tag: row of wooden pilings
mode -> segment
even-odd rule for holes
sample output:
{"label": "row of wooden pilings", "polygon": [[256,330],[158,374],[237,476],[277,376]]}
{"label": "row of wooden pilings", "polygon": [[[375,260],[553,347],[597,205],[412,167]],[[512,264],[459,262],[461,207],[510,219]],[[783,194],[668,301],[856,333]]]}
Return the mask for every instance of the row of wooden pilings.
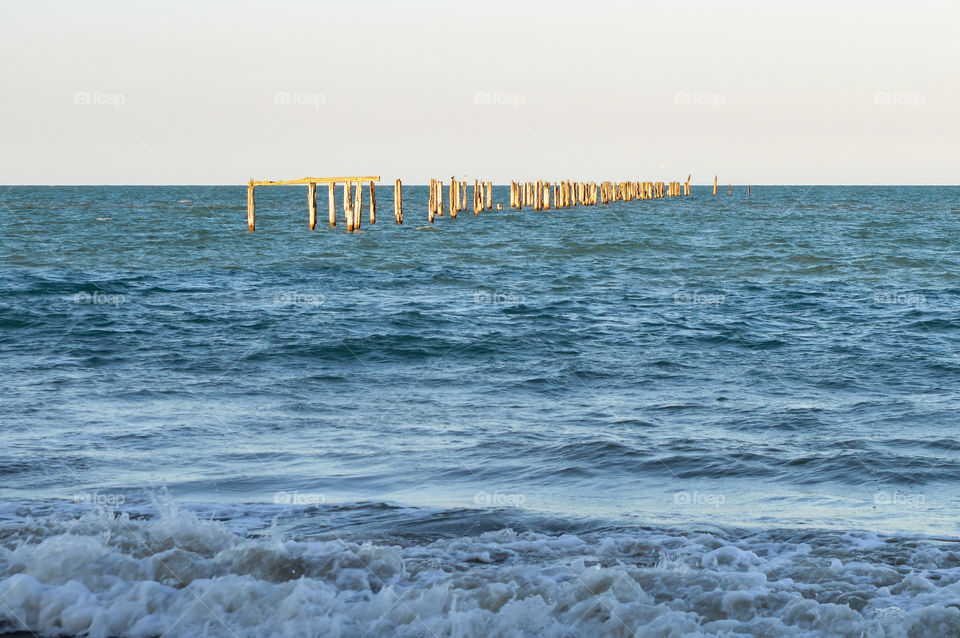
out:
{"label": "row of wooden pilings", "polygon": [[[582,182],[564,181],[552,183],[541,180],[533,182],[510,182],[510,207],[516,209],[531,207],[535,210],[602,204],[618,201],[627,201],[691,195],[690,176],[685,181],[657,182],[646,181],[612,182]],[[369,224],[376,223],[376,184],[381,178],[373,176],[359,177],[307,178],[278,181],[257,181],[251,178],[248,183],[247,219],[249,231],[255,231],[255,188],[259,186],[304,184],[308,185],[308,224],[311,231],[315,229],[317,218],[316,190],[318,184],[328,184],[328,220],[331,227],[336,227],[336,188],[338,183],[343,183],[343,208],[347,231],[361,229],[364,186],[368,187]],[[450,178],[447,208],[449,216],[453,219],[468,206],[468,182]],[[473,180],[472,207],[475,215],[492,208],[492,182]],[[433,224],[435,217],[442,217],[444,208],[443,193],[446,185],[443,181],[431,179],[429,184],[428,221]],[[394,216],[397,224],[403,224],[401,180],[397,179],[394,185]],[[717,177],[714,178],[713,194],[717,195]],[[497,210],[503,210],[502,204],[497,203]]]}
{"label": "row of wooden pilings", "polygon": [[[456,218],[458,212],[467,209],[468,191],[468,182],[451,178],[449,185],[448,212],[452,220]],[[472,205],[474,214],[479,215],[480,211],[492,209],[492,182],[475,180],[472,195]],[[435,217],[443,217],[443,193],[445,185],[441,180],[431,179],[429,184],[428,207],[428,222],[433,223]],[[498,210],[502,210],[502,206],[498,205]]]}
{"label": "row of wooden pilings", "polygon": [[510,207],[518,210],[524,207],[531,207],[535,210],[545,210],[575,206],[605,204],[616,201],[627,201],[691,195],[690,177],[684,182],[675,181],[669,182],[577,182],[565,181],[553,184],[542,180],[531,182],[510,182]]}

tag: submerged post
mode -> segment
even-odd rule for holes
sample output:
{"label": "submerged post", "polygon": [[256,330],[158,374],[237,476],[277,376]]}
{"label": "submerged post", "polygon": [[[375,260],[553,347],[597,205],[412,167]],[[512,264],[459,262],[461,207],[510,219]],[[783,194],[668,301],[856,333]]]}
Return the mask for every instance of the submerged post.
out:
{"label": "submerged post", "polygon": [[248,229],[252,233],[255,229],[255,212],[254,181],[252,177],[248,183],[247,215]]}

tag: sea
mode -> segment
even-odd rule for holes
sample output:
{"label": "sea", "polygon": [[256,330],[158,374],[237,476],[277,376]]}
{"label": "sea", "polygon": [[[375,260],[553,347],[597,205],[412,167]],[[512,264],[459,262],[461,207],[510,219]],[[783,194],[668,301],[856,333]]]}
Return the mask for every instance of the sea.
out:
{"label": "sea", "polygon": [[393,185],[378,186],[377,222],[347,234],[338,190],[336,228],[327,224],[327,189],[318,189],[318,227],[308,230],[305,186],[258,188],[256,233],[246,230],[246,186],[13,186],[0,189],[0,635],[120,637],[325,637],[834,636],[892,638],[960,636],[960,186],[772,186],[694,187],[691,196],[539,211],[510,209],[507,186],[493,187],[493,209],[427,220],[427,187],[404,187],[403,225],[393,219]]}

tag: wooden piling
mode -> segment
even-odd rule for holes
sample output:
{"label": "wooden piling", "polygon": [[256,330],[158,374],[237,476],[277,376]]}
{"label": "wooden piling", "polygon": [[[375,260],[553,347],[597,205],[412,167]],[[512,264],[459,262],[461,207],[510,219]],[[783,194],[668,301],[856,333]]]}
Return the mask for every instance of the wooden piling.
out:
{"label": "wooden piling", "polygon": [[369,184],[369,196],[370,200],[369,207],[369,222],[371,225],[375,224],[376,218],[376,194],[374,182],[370,181]]}
{"label": "wooden piling", "polygon": [[489,210],[492,208],[492,181],[486,182],[486,196],[485,201],[486,205],[486,209]]}
{"label": "wooden piling", "polygon": [[727,194],[731,195],[733,194],[732,187],[732,182],[729,186],[729,193]]}
{"label": "wooden piling", "polygon": [[354,230],[359,230],[361,226],[362,216],[362,190],[363,182],[357,182],[356,186],[354,206]]}
{"label": "wooden piling", "polygon": [[751,187],[752,186],[748,185],[747,190],[747,195],[750,196],[751,192]]}
{"label": "wooden piling", "polygon": [[308,224],[310,230],[314,230],[316,223],[316,183],[310,182],[308,185]]}
{"label": "wooden piling", "polygon": [[449,201],[448,205],[451,218],[456,218],[456,196],[457,190],[455,186],[455,177],[452,175],[449,188]]}
{"label": "wooden piling", "polygon": [[352,199],[352,183],[348,181],[344,183],[344,211],[346,224],[348,232],[353,232],[355,226],[354,225]]}
{"label": "wooden piling", "polygon": [[428,223],[434,223],[435,207],[435,197],[436,181],[432,178],[429,185],[428,206]]}
{"label": "wooden piling", "polygon": [[335,182],[330,182],[328,185],[328,219],[330,227],[335,227],[336,223],[336,217],[335,186],[336,186]]}
{"label": "wooden piling", "polygon": [[402,224],[403,217],[402,216],[402,186],[401,181],[399,178],[395,180],[394,203],[395,220],[398,225]]}
{"label": "wooden piling", "polygon": [[252,233],[255,229],[255,200],[254,191],[255,187],[253,178],[251,178],[248,183],[247,215],[248,229]]}
{"label": "wooden piling", "polygon": [[713,189],[713,195],[716,196],[717,192],[717,187],[718,179],[716,175],[715,177]]}

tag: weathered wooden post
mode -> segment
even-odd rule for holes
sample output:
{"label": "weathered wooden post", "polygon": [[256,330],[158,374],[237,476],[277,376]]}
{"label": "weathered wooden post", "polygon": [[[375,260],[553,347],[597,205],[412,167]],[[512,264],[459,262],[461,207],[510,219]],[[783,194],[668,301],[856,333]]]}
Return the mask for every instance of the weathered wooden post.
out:
{"label": "weathered wooden post", "polygon": [[486,197],[485,201],[486,205],[486,209],[489,210],[492,208],[492,181],[486,183]]}
{"label": "weathered wooden post", "polygon": [[727,194],[731,195],[733,194],[732,189],[732,182],[729,186],[729,193]]}
{"label": "weathered wooden post", "polygon": [[715,177],[713,189],[713,195],[715,196],[717,193],[717,185],[718,179],[716,175],[715,176]]}
{"label": "weathered wooden post", "polygon": [[248,229],[252,233],[255,229],[255,210],[254,181],[251,177],[248,183],[247,213]]}
{"label": "weathered wooden post", "polygon": [[752,186],[748,185],[747,190],[747,195],[750,196],[751,192],[751,187]]}
{"label": "weathered wooden post", "polygon": [[353,210],[352,201],[352,183],[348,181],[344,183],[344,210],[347,228],[348,233],[354,230]]}
{"label": "weathered wooden post", "polygon": [[362,216],[362,190],[363,182],[357,182],[356,186],[354,206],[354,230],[359,230],[361,226]]}
{"label": "weathered wooden post", "polygon": [[331,227],[335,227],[336,223],[335,198],[335,188],[336,184],[333,182],[328,182],[328,222]]}
{"label": "weathered wooden post", "polygon": [[370,180],[369,185],[369,195],[370,199],[369,210],[369,222],[371,225],[375,224],[376,218],[376,194],[374,182]]}
{"label": "weathered wooden post", "polygon": [[402,224],[402,186],[401,181],[399,178],[395,180],[394,204],[395,214],[395,219],[397,224]]}
{"label": "weathered wooden post", "polygon": [[457,190],[455,187],[455,177],[452,175],[449,188],[449,211],[451,218],[456,218],[456,196]]}
{"label": "weathered wooden post", "polygon": [[310,230],[314,230],[316,223],[316,182],[308,182],[308,221]]}
{"label": "weathered wooden post", "polygon": [[443,214],[443,182],[440,180],[436,180],[436,215],[442,218]]}

